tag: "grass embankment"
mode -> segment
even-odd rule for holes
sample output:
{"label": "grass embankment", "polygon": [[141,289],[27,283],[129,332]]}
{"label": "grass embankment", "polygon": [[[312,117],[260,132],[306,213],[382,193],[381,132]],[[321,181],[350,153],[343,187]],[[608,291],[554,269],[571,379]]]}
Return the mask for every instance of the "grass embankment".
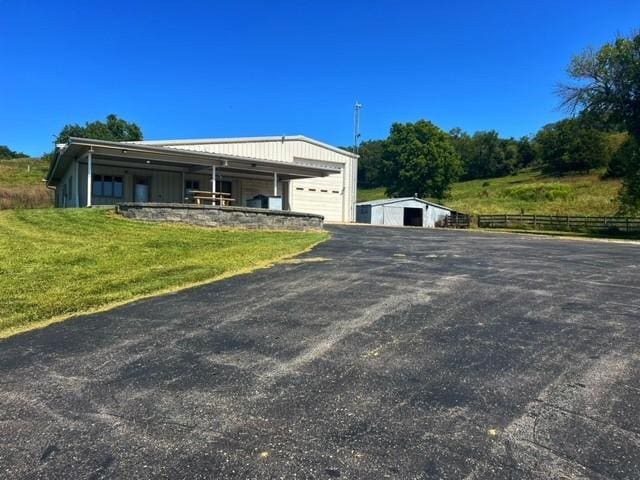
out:
{"label": "grass embankment", "polygon": [[386,192],[384,187],[378,187],[376,188],[366,189],[358,188],[357,195],[357,202],[366,202],[374,200],[382,199],[387,198]]}
{"label": "grass embankment", "polygon": [[0,210],[18,208],[41,208],[53,206],[53,192],[46,188],[42,179],[46,176],[49,166],[48,162],[37,159],[15,159],[13,160],[0,160]]}
{"label": "grass embankment", "polygon": [[[607,216],[615,215],[617,208],[616,198],[620,187],[620,180],[601,180],[601,171],[585,175],[557,177],[546,176],[535,170],[521,172],[516,175],[498,178],[460,182],[453,185],[449,198],[437,202],[464,213],[477,214],[519,213],[547,215]],[[385,193],[383,188],[358,191],[358,201],[366,201],[378,198],[385,198]]]}
{"label": "grass embankment", "polygon": [[325,232],[280,232],[224,231],[180,225],[144,223],[122,219],[111,211],[97,209],[37,210],[0,211],[0,337],[44,325],[78,313],[92,311],[140,297],[176,289],[269,265],[274,261],[302,252],[328,237]]}

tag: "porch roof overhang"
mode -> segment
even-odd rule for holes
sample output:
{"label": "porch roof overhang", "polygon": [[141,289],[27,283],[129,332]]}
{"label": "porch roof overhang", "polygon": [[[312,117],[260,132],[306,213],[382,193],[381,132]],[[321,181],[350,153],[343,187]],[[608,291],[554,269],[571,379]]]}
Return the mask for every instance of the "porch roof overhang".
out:
{"label": "porch roof overhang", "polygon": [[156,164],[195,172],[208,170],[215,166],[223,171],[238,174],[245,173],[254,175],[262,173],[267,175],[275,173],[282,179],[322,177],[341,172],[340,166],[334,163],[321,161],[297,161],[293,163],[230,155],[155,146],[71,137],[66,144],[61,145],[55,158],[52,162],[46,180],[48,185],[57,185],[73,160],[81,160],[91,151],[93,161],[104,161],[110,164],[138,164],[150,169]]}

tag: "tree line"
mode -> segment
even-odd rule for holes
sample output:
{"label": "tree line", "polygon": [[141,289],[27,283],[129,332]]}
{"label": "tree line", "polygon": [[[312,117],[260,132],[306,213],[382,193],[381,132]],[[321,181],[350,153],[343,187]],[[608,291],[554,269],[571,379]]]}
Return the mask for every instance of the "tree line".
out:
{"label": "tree line", "polygon": [[508,176],[528,167],[537,167],[550,176],[587,172],[605,167],[604,177],[621,177],[624,183],[620,193],[621,214],[640,214],[640,82],[640,33],[630,38],[619,38],[597,50],[588,50],[572,59],[568,73],[575,83],[557,88],[563,104],[571,113],[570,117],[543,127],[533,137],[501,138],[496,131],[480,131],[471,135],[458,128],[445,132],[429,121],[421,120],[414,123],[394,123],[386,139],[365,141],[359,147],[358,185],[362,188],[384,187],[390,196],[415,195],[445,199],[454,181]]}
{"label": "tree line", "polygon": [[[569,173],[584,173],[607,166],[606,177],[621,177],[624,172],[624,166],[631,152],[628,145],[629,135],[624,131],[606,129],[599,125],[592,125],[587,118],[578,117],[565,119],[545,126],[533,137],[511,138],[501,138],[497,131],[478,131],[471,135],[458,127],[445,134],[440,130],[439,140],[450,145],[456,152],[457,158],[451,157],[445,161],[446,168],[456,173],[454,181],[502,177],[514,174],[524,168],[535,167],[550,175],[563,175]],[[358,184],[361,188],[390,187],[390,193],[396,193],[388,176],[394,163],[400,163],[398,144],[405,140],[413,141],[425,138],[424,129],[439,128],[429,122],[422,120],[415,123],[393,124],[390,136],[383,140],[371,140],[362,143],[359,148],[359,161]],[[416,138],[399,137],[398,132],[407,130],[416,132]],[[403,165],[404,175],[410,175],[407,166],[411,171],[416,165]],[[428,195],[437,196],[435,191],[429,191]],[[436,141],[432,134],[430,141]]]}
{"label": "tree line", "polygon": [[5,145],[0,145],[0,160],[13,159],[15,159],[28,157],[30,156],[24,153],[12,150],[7,146]]}

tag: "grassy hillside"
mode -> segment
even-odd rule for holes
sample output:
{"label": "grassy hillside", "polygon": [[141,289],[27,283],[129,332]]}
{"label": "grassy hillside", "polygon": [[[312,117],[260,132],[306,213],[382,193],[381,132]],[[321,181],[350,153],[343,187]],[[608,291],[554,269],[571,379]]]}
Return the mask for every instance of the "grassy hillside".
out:
{"label": "grassy hillside", "polygon": [[380,199],[386,198],[385,187],[381,187],[377,188],[366,189],[358,188],[357,195],[357,202],[365,202]]}
{"label": "grassy hillside", "polygon": [[[607,215],[614,215],[617,209],[616,199],[620,184],[620,180],[600,180],[601,172],[584,175],[577,175],[561,177],[551,177],[542,175],[539,171],[533,170],[506,177],[492,179],[467,181],[454,184],[450,197],[440,203],[462,212],[474,214],[503,213],[515,213],[546,214],[602,216]],[[358,190],[358,201],[365,201],[385,197],[384,189]]]}
{"label": "grassy hillside", "polygon": [[0,160],[0,210],[15,208],[37,208],[53,206],[53,193],[46,189],[42,180],[46,175],[49,166],[47,162],[36,159],[17,159],[13,160]]}
{"label": "grassy hillside", "polygon": [[3,211],[0,215],[0,337],[35,324],[46,324],[52,317],[63,317],[144,296],[226,276],[269,264],[275,260],[298,253],[327,238],[324,232],[283,232],[223,231],[182,225],[154,224],[126,220],[105,209],[35,209]]}

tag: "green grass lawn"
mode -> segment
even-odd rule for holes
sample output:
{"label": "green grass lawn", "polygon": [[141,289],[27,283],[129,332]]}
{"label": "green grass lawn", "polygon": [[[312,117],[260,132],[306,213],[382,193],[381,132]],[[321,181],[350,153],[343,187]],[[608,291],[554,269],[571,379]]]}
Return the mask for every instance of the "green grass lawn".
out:
{"label": "green grass lawn", "polygon": [[[522,171],[516,175],[492,179],[467,181],[454,184],[449,198],[437,202],[462,212],[473,214],[506,213],[522,213],[548,215],[577,215],[596,216],[615,215],[617,208],[616,199],[620,184],[620,180],[601,180],[601,172],[584,175],[576,175],[561,177],[551,177],[543,175],[538,170]],[[358,201],[366,201],[385,197],[384,189],[358,190]]]}
{"label": "green grass lawn", "polygon": [[100,209],[36,209],[32,210],[7,210],[0,213],[0,337],[82,312],[87,312],[143,296],[191,285],[268,265],[272,262],[301,252],[328,238],[325,232],[281,232],[225,231],[180,225],[137,222],[120,218],[113,211]]}

